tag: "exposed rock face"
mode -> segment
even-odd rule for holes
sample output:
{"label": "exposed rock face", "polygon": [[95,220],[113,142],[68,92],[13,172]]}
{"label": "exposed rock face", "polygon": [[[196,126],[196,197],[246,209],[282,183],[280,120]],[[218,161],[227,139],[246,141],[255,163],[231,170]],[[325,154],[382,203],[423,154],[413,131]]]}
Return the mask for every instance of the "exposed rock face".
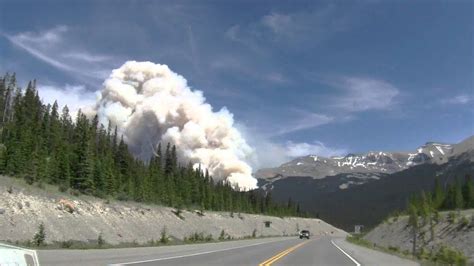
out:
{"label": "exposed rock face", "polygon": [[[319,219],[291,218],[283,218],[259,215],[243,214],[224,212],[209,212],[183,211],[177,216],[173,208],[154,206],[129,202],[109,202],[96,198],[83,196],[77,197],[57,192],[49,193],[32,186],[24,186],[16,179],[0,176],[0,208],[6,210],[0,216],[0,241],[24,241],[31,240],[38,229],[40,222],[44,223],[46,234],[46,242],[76,240],[74,241],[96,242],[100,233],[107,243],[116,244],[123,242],[130,242],[145,243],[151,240],[158,240],[164,227],[172,238],[182,239],[194,233],[212,234],[216,240],[223,229],[230,237],[239,238],[252,235],[255,229],[257,236],[262,235],[266,236],[291,235],[296,233],[298,229],[308,229],[314,234],[331,234],[345,236],[345,232],[330,225]],[[6,191],[9,185],[14,187],[12,194]],[[270,221],[270,227],[265,227],[265,221]]]}

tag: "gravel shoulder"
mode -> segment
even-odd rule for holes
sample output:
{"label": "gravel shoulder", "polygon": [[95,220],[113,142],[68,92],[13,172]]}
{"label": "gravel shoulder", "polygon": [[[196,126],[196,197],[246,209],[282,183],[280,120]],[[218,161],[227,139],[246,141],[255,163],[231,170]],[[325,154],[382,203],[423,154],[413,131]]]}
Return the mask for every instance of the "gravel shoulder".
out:
{"label": "gravel shoulder", "polygon": [[393,255],[385,253],[364,247],[353,244],[348,242],[342,238],[338,238],[333,240],[335,244],[336,244],[341,248],[347,253],[363,265],[373,265],[375,266],[380,265],[407,266],[411,266],[420,265],[419,263]]}

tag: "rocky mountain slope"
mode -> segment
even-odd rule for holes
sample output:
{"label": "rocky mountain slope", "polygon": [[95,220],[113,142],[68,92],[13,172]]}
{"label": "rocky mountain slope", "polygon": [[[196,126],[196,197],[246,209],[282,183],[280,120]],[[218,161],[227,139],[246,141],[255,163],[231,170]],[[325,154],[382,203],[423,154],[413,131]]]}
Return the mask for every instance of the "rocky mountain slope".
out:
{"label": "rocky mountain slope", "polygon": [[[405,166],[402,170],[390,173],[373,170],[375,172],[351,172],[350,166],[337,166],[337,162],[351,161],[350,156],[343,159],[333,159],[332,163],[336,162],[331,169],[339,169],[342,173],[324,177],[315,178],[319,173],[304,176],[298,175],[278,175],[273,178],[263,178],[259,180],[261,188],[272,192],[273,198],[281,202],[286,202],[289,198],[300,203],[303,210],[312,212],[329,222],[346,230],[353,230],[354,224],[362,224],[369,227],[378,223],[390,213],[395,210],[404,208],[408,197],[412,194],[418,193],[422,190],[431,190],[434,183],[434,179],[437,175],[443,184],[454,182],[455,178],[463,178],[467,174],[474,175],[474,136],[458,144],[441,147],[432,143],[425,145],[419,149],[418,158],[430,158],[422,163],[420,161],[405,161]],[[323,165],[328,165],[330,161],[318,157],[318,161],[311,157],[304,157],[303,163],[308,162],[308,158],[317,163],[322,160]],[[394,153],[381,153],[378,158],[395,158]],[[282,167],[278,170],[295,169],[300,161],[296,161],[295,167]],[[424,157],[432,151],[434,155],[437,149],[437,157]],[[386,164],[394,166],[397,162],[393,160]],[[358,158],[365,158],[366,163],[368,155],[362,155]],[[377,167],[382,167],[384,162],[380,161]],[[393,169],[385,165],[385,169]],[[352,163],[356,159],[352,156]],[[415,165],[407,166],[411,162]],[[402,161],[398,161],[400,165]]]}
{"label": "rocky mountain slope", "polygon": [[[40,223],[44,224],[46,232],[46,243],[70,241],[70,240],[89,243],[97,243],[99,234],[108,244],[131,243],[147,243],[152,240],[159,240],[164,227],[171,239],[182,239],[196,233],[201,233],[205,236],[212,235],[213,239],[218,239],[223,229],[227,237],[240,238],[252,236],[253,232],[258,236],[274,236],[293,235],[297,233],[298,229],[307,229],[316,234],[331,234],[345,237],[345,232],[319,219],[295,218],[283,218],[260,215],[231,213],[227,212],[204,212],[204,216],[195,210],[184,210],[178,214],[173,208],[129,202],[109,201],[88,196],[73,196],[69,194],[57,192],[57,188],[46,186],[44,190],[33,186],[26,185],[23,180],[0,176],[0,241],[22,242],[31,240],[37,231]],[[270,222],[268,228],[265,224],[266,221]]]}
{"label": "rocky mountain slope", "polygon": [[315,179],[321,179],[330,176],[335,176],[341,174],[348,174],[347,176],[359,179],[359,182],[349,183],[340,188],[347,188],[348,185],[361,184],[371,179],[378,179],[386,174],[390,174],[402,171],[411,167],[423,164],[443,164],[448,162],[450,158],[457,156],[470,150],[474,150],[474,136],[473,136],[458,144],[445,144],[429,142],[413,151],[409,152],[386,152],[380,151],[361,154],[349,154],[343,157],[331,157],[329,158],[313,155],[297,158],[278,167],[258,170],[254,175],[258,178],[264,179],[271,182],[280,179],[290,177],[311,177]]}
{"label": "rocky mountain slope", "polygon": [[[431,250],[434,254],[438,248],[443,245],[462,251],[468,258],[470,263],[474,264],[474,209],[458,212],[454,218],[449,218],[448,212],[440,213],[440,220],[433,225],[434,239],[431,239],[430,227],[428,223],[421,227],[417,236],[417,249],[419,253],[422,249],[429,254]],[[401,216],[399,217],[394,217],[379,225],[364,236],[364,239],[379,246],[396,249],[410,253],[412,249],[413,242],[413,237],[411,228],[408,224],[408,216]]]}

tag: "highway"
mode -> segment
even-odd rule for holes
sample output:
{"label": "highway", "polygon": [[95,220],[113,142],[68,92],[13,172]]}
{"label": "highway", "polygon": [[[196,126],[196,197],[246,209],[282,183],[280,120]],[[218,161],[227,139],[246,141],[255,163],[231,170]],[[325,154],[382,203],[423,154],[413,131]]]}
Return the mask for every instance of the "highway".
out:
{"label": "highway", "polygon": [[163,265],[255,265],[263,266],[275,265],[333,265],[337,266],[372,265],[418,265],[414,262],[351,244],[340,238],[332,238],[325,236],[315,236],[309,240],[301,240],[295,237],[257,239],[232,241],[213,243],[156,247],[89,250],[45,250],[37,251],[41,265],[65,265],[72,266],[81,265],[85,266],[92,265],[129,265],[140,266]]}

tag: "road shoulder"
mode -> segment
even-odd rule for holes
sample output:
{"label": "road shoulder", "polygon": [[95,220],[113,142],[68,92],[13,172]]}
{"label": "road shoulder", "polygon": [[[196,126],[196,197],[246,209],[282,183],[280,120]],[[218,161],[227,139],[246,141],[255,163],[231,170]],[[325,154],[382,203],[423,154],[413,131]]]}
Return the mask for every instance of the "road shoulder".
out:
{"label": "road shoulder", "polygon": [[398,265],[411,266],[420,265],[417,262],[406,259],[401,258],[396,256],[371,249],[353,244],[348,242],[342,238],[336,238],[332,240],[336,244],[347,253],[363,265]]}

